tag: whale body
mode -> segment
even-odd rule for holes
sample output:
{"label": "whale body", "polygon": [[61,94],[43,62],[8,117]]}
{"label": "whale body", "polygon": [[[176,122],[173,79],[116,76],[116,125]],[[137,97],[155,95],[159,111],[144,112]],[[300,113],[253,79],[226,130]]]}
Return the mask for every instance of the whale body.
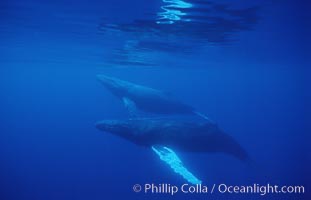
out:
{"label": "whale body", "polygon": [[192,106],[185,104],[170,97],[170,96],[159,90],[155,89],[149,87],[136,84],[126,81],[104,75],[97,75],[98,80],[113,94],[117,97],[122,100],[125,106],[129,110],[130,115],[135,116],[136,110],[137,109],[147,112],[159,114],[194,114],[209,120],[206,116],[199,112],[195,110]]}
{"label": "whale body", "polygon": [[[158,155],[160,159],[166,163],[172,168],[174,172],[180,175],[191,184],[201,184],[202,181],[190,172],[185,166],[175,151],[221,153],[230,155],[240,160],[245,161],[250,160],[247,152],[241,147],[237,141],[223,131],[207,117],[190,106],[174,99],[159,90],[111,77],[103,75],[98,75],[97,78],[110,92],[123,101],[124,105],[128,110],[131,118],[127,120],[104,120],[97,123],[96,126],[99,130],[117,135],[134,143],[152,149]],[[152,118],[137,118],[137,109],[147,112],[159,114],[192,114],[205,118],[204,122],[187,121],[177,120],[173,118],[160,119]]]}
{"label": "whale body", "polygon": [[242,148],[240,144],[229,135],[223,132],[216,124],[208,122],[201,123],[193,122],[187,122],[171,120],[165,120],[157,119],[153,120],[147,119],[133,119],[131,120],[105,120],[97,123],[96,126],[99,130],[112,133],[128,140],[138,145],[149,147],[161,145],[176,150],[190,152],[206,152],[223,153],[231,155],[241,160],[248,160],[248,153]]}
{"label": "whale body", "polygon": [[104,120],[97,123],[96,126],[99,130],[114,134],[138,145],[151,148],[159,157],[159,158],[170,166],[174,172],[180,175],[191,184],[201,184],[202,182],[186,168],[179,157],[175,152],[175,150],[190,152],[215,152],[228,154],[233,156],[240,160],[245,161],[249,160],[249,157],[246,151],[230,136],[222,131],[216,124],[209,122],[200,123],[194,122],[185,122],[173,120],[147,119],[131,119],[127,120]]}

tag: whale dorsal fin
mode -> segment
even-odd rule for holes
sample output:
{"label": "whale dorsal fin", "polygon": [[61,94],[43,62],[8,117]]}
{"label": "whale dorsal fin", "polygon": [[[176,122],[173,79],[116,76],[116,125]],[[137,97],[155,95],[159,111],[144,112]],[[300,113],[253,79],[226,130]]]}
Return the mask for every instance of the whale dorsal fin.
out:
{"label": "whale dorsal fin", "polygon": [[159,156],[161,160],[167,163],[174,171],[176,173],[180,175],[190,183],[195,184],[201,184],[202,181],[197,178],[186,168],[184,166],[182,162],[175,152],[171,149],[167,147],[161,146],[152,146],[152,150]]}

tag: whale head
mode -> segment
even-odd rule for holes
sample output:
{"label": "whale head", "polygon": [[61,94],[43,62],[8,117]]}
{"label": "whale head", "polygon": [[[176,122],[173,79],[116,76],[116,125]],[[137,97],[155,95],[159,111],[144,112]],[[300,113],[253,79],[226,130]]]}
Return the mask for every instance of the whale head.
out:
{"label": "whale head", "polygon": [[131,141],[135,141],[135,135],[131,126],[132,125],[126,122],[127,121],[111,120],[104,120],[96,123],[96,128],[102,131],[111,133],[112,134],[116,135]]}
{"label": "whale head", "polygon": [[120,80],[115,78],[104,75],[97,75],[97,79],[111,92],[115,95],[120,97],[124,96],[125,93],[126,95],[129,85],[129,83],[125,81]]}

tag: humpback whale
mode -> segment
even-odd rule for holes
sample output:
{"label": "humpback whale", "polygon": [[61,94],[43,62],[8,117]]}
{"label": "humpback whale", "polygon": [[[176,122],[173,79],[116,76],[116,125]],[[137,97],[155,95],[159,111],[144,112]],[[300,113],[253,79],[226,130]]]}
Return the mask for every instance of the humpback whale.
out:
{"label": "humpback whale", "polygon": [[128,110],[131,116],[136,116],[136,109],[139,109],[143,111],[152,113],[161,114],[194,114],[199,116],[207,120],[210,120],[205,115],[195,110],[193,107],[183,103],[171,98],[163,92],[152,88],[132,83],[127,81],[121,80],[116,78],[103,75],[97,75],[98,80],[114,95],[122,100],[125,106]]}
{"label": "humpback whale", "polygon": [[224,153],[233,156],[242,161],[248,161],[249,157],[246,151],[242,148],[238,142],[234,140],[231,136],[222,131],[216,124],[205,121],[204,123],[194,122],[188,122],[172,120],[150,119],[130,119],[128,120],[106,120],[98,122],[96,126],[99,130],[117,135],[138,145],[150,148],[177,173],[179,174],[189,182],[193,184],[200,184],[201,180],[196,177],[185,167],[180,159],[175,152],[175,150],[190,152],[207,152]]}

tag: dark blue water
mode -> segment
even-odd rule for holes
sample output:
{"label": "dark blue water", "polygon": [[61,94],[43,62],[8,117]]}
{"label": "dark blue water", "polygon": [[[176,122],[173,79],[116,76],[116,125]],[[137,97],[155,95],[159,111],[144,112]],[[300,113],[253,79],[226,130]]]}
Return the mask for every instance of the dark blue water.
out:
{"label": "dark blue water", "polygon": [[[188,0],[195,6],[190,8],[173,8],[187,14],[175,20],[159,18],[157,14],[163,12],[164,3],[160,0],[145,1],[141,0],[124,1],[120,0],[87,1],[83,0],[74,1],[2,0],[0,4],[0,187],[0,199],[169,199],[308,199],[310,184],[310,40],[309,3],[302,1],[220,1]],[[111,134],[99,131],[95,127],[96,121],[107,119],[128,119],[128,114],[122,103],[101,85],[96,79],[96,74],[104,74],[161,90],[205,113],[225,131],[237,140],[249,153],[255,163],[251,167],[232,157],[222,154],[205,154],[185,153],[179,154],[185,165],[207,185],[224,183],[230,185],[274,184],[279,185],[304,185],[306,194],[219,194],[148,194],[132,192],[133,185],[147,183],[180,185],[186,182],[160,160],[150,149],[138,146]]]}

